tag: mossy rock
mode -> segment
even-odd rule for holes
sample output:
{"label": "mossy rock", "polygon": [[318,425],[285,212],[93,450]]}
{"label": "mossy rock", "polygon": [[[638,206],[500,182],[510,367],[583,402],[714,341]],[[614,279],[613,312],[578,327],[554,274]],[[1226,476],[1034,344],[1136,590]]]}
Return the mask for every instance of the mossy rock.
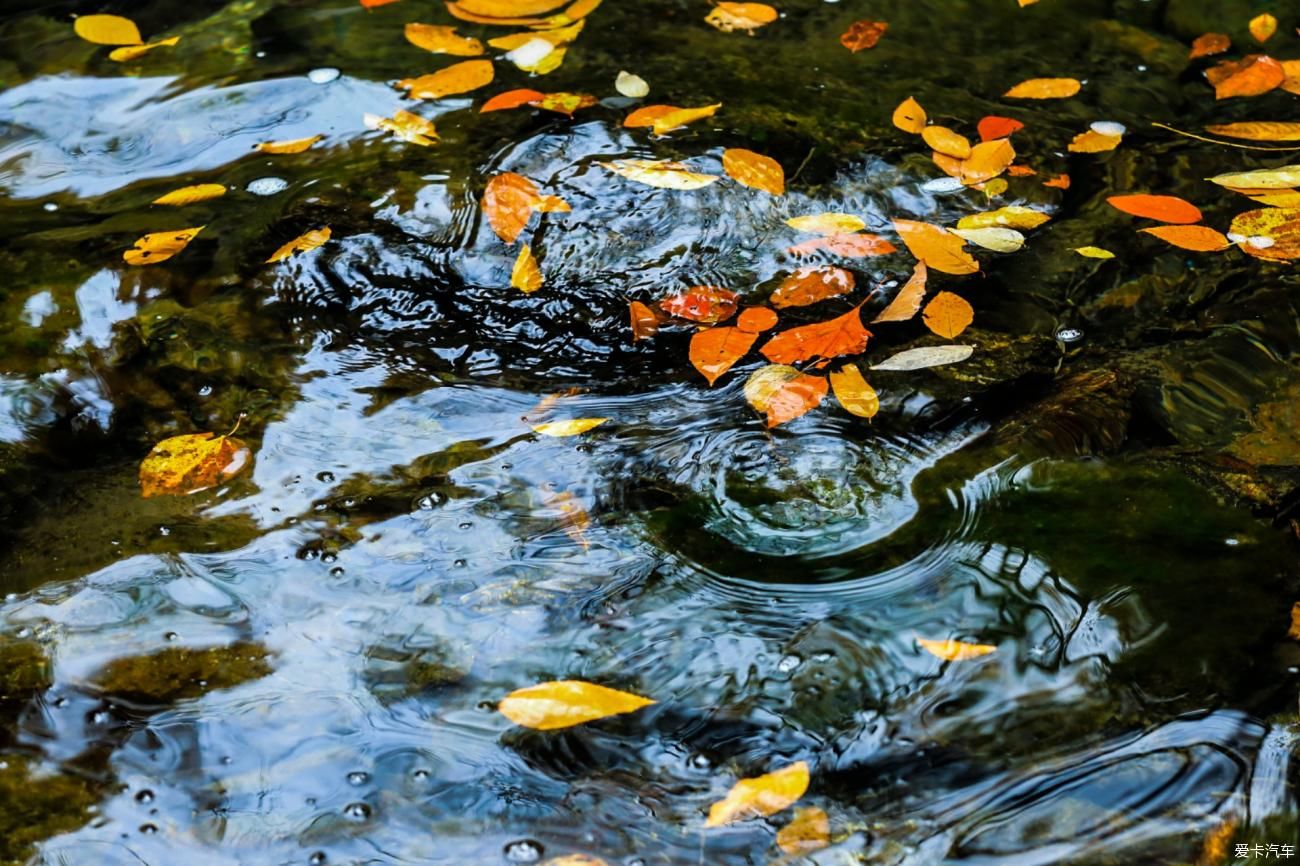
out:
{"label": "mossy rock", "polygon": [[98,800],[98,791],[86,780],[60,773],[51,775],[33,774],[27,759],[14,755],[0,755],[0,866],[19,866],[31,856],[37,843],[81,826],[87,819],[87,808]]}
{"label": "mossy rock", "polygon": [[9,701],[23,701],[35,694],[48,688],[52,683],[51,665],[41,645],[33,641],[15,640],[2,640],[0,644],[0,706]]}
{"label": "mossy rock", "polygon": [[168,649],[153,654],[116,659],[91,677],[91,686],[104,693],[134,703],[157,705],[198,697],[211,691],[229,688],[267,676],[273,669],[269,661],[271,654],[264,646],[250,642],[239,642],[228,646],[199,649],[182,648]]}

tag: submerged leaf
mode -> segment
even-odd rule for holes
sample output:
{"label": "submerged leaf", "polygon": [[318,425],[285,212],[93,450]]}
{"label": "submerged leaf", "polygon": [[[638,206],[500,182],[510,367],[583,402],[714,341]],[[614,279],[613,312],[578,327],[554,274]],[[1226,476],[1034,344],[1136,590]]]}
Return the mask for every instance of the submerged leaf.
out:
{"label": "submerged leaf", "polygon": [[123,259],[129,265],[151,265],[166,261],[184,249],[205,226],[194,227],[146,234],[135,241],[133,248],[124,252]]}
{"label": "submerged leaf", "polygon": [[729,148],[724,151],[722,158],[723,168],[727,175],[740,184],[779,196],[785,192],[785,182],[783,169],[777,161],[761,154],[743,148]]}
{"label": "submerged leaf", "polygon": [[806,762],[800,761],[781,769],[758,777],[740,780],[732,788],[725,799],[712,805],[705,827],[715,827],[755,817],[766,817],[781,811],[798,801],[806,791],[810,781],[809,770]]}
{"label": "submerged leaf", "polygon": [[118,47],[109,53],[109,59],[118,62],[129,62],[159,47],[168,47],[176,45],[180,40],[180,36],[175,36],[147,44]]}
{"label": "submerged leaf", "polygon": [[199,184],[176,189],[153,200],[153,204],[173,206],[182,206],[222,196],[226,193],[227,189],[223,184]]}
{"label": "submerged leaf", "polygon": [[697,120],[713,116],[722,104],[716,103],[710,105],[692,108],[684,108],[668,105],[653,105],[640,108],[628,115],[623,125],[628,128],[651,127],[654,134],[659,135],[686,125]]}
{"label": "submerged leaf", "polygon": [[329,240],[332,232],[328,226],[308,231],[281,246],[264,263],[275,263],[296,254],[317,249]]}
{"label": "submerged leaf", "polygon": [[491,178],[486,186],[480,206],[492,230],[507,244],[513,244],[529,222],[533,212],[567,212],[571,209],[563,200],[553,196],[542,196],[536,186],[530,179],[513,172],[503,172]]}
{"label": "submerged leaf", "polygon": [[969,358],[974,353],[974,347],[966,345],[943,345],[910,349],[891,356],[881,363],[871,366],[871,370],[886,371],[900,371],[904,372],[961,362]]}
{"label": "submerged leaf", "polygon": [[306,151],[316,143],[323,139],[324,135],[319,134],[310,137],[290,140],[283,140],[259,143],[254,147],[259,152],[275,154],[294,154]]}
{"label": "submerged leaf", "polygon": [[243,442],[228,435],[216,437],[210,432],[171,437],[156,444],[140,465],[139,478],[143,497],[189,494],[213,487],[234,476],[249,465],[251,452]]}
{"label": "submerged leaf", "polygon": [[634,342],[652,337],[657,333],[659,324],[658,317],[652,308],[640,301],[629,301],[629,308],[630,323]]}
{"label": "submerged leaf", "polygon": [[552,730],[566,728],[603,718],[634,712],[656,702],[637,695],[583,681],[564,680],[543,683],[519,689],[506,696],[498,705],[498,710],[516,725],[538,730]]}
{"label": "submerged leaf", "polygon": [[834,234],[809,240],[788,248],[787,252],[795,256],[808,255],[821,249],[836,255],[849,258],[859,258],[886,255],[896,252],[897,248],[889,240],[874,234],[858,232]]}
{"label": "submerged leaf", "polygon": [[964,240],[946,229],[928,223],[899,219],[892,222],[911,253],[930,268],[945,273],[959,275],[974,273],[979,270],[979,263],[964,250]]}
{"label": "submerged leaf", "polygon": [[845,33],[841,35],[840,40],[841,44],[853,53],[874,47],[887,31],[889,25],[885,22],[861,20],[853,22]]}
{"label": "submerged leaf", "polygon": [[818,214],[794,217],[785,220],[786,224],[797,230],[825,235],[834,235],[855,232],[865,228],[865,223],[859,216],[843,213],[826,212]]}
{"label": "submerged leaf", "polygon": [[541,435],[552,437],[567,437],[579,435],[607,422],[608,418],[601,417],[597,418],[583,418],[562,420],[543,423],[532,426],[533,431]]}
{"label": "submerged leaf", "polygon": [[939,641],[917,637],[917,642],[929,653],[941,659],[949,661],[960,661],[980,657],[995,652],[997,647],[993,645],[974,644],[962,642],[950,639]]}
{"label": "submerged leaf", "polygon": [[853,364],[848,364],[837,371],[832,371],[829,376],[831,386],[838,401],[844,409],[852,414],[869,419],[875,416],[879,410],[879,399],[877,393],[866,381],[858,367]]}
{"label": "submerged leaf", "polygon": [[784,308],[809,305],[830,298],[847,294],[853,291],[856,283],[852,273],[842,268],[830,266],[800,268],[786,277],[770,297],[770,303],[777,308]]}
{"label": "submerged leaf", "polygon": [[828,392],[828,384],[825,378],[805,374],[793,367],[779,364],[771,364],[754,371],[744,384],[744,393],[747,400],[755,409],[766,416],[767,426],[771,428],[800,417],[820,404]]}
{"label": "submerged leaf", "polygon": [[816,807],[796,809],[794,819],[777,833],[776,842],[781,851],[790,855],[803,855],[827,847],[830,843],[830,826],[829,817],[825,811]]}
{"label": "submerged leaf", "polygon": [[665,312],[677,317],[708,324],[713,324],[730,318],[737,310],[739,295],[735,292],[723,288],[711,286],[696,286],[683,293],[666,298],[658,304]]}

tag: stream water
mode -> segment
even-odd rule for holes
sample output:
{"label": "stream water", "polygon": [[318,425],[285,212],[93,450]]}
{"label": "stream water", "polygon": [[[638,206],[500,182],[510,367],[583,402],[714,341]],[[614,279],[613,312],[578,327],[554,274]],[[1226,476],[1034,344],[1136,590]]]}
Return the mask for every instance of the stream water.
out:
{"label": "stream water", "polygon": [[[366,11],[354,0],[42,2],[0,3],[0,865],[529,864],[576,853],[627,866],[788,863],[774,839],[789,813],[705,831],[704,814],[737,781],[804,759],[813,780],[801,803],[829,813],[832,844],[806,858],[815,864],[1207,864],[1227,862],[1211,842],[1296,844],[1298,642],[1287,634],[1300,585],[1295,528],[1300,277],[1292,264],[1180,252],[1141,235],[1103,199],[1134,190],[1184,195],[1222,229],[1246,201],[1201,179],[1280,163],[1278,155],[1222,148],[1150,126],[1297,118],[1297,96],[1283,92],[1218,105],[1186,46],[1211,29],[1248,44],[1245,21],[1268,8],[1283,18],[1272,54],[1300,58],[1295,7],[1243,0],[1047,0],[1022,10],[1013,0],[783,0],[781,19],[751,35],[708,28],[704,0],[604,0],[555,72],[533,78],[503,62],[486,92],[413,104],[390,84],[450,64],[402,39],[405,22],[456,23],[471,36],[510,32],[451,20],[440,3],[404,0]],[[883,408],[870,423],[832,405],[770,432],[740,394],[753,357],[711,389],[688,364],[686,326],[633,343],[626,308],[696,285],[728,285],[756,304],[796,265],[786,217],[826,210],[856,213],[885,235],[892,217],[941,223],[1007,203],[1054,215],[1019,254],[989,255],[969,282],[937,277],[976,306],[969,362],[928,371],[872,374]],[[925,147],[889,125],[893,108],[908,95],[963,132],[988,113],[1020,118],[1016,149],[1037,170],[990,205],[981,191],[945,189]],[[231,429],[239,417],[253,469],[201,494],[142,499],[136,473],[151,445],[171,435]],[[480,217],[483,183],[502,170],[522,172],[574,206],[532,225],[547,284],[528,296],[509,287],[513,255]],[[516,728],[495,707],[512,689],[556,679],[584,679],[654,698],[642,712],[557,732]],[[597,163],[614,157],[671,158],[717,173],[724,147],[749,147],[778,159],[791,182],[781,199],[728,183],[684,193],[616,180]],[[649,103],[724,104],[716,117],[661,138],[619,126],[632,101],[612,87],[623,68],[650,82]],[[147,38],[182,37],[126,65],[73,34],[74,14],[129,14]],[[570,117],[528,109],[478,114],[483,95],[518,87],[593,93],[603,101]],[[133,269],[120,256],[140,234],[194,225],[206,229],[170,262]],[[440,143],[417,148],[367,128],[362,117],[405,107],[437,122]],[[1069,75],[1086,82],[1076,99],[1017,105],[997,96],[1024,77]],[[910,255],[836,261],[886,294],[911,272]],[[1066,154],[1065,143],[1096,120],[1124,123],[1130,133],[1112,154]],[[224,183],[227,195],[176,211],[149,204],[163,192],[195,183]],[[880,328],[869,358],[937,341],[918,324]],[[995,644],[982,658],[948,663],[923,651],[917,637]],[[540,418],[609,417],[580,438],[538,437],[529,425]],[[852,55],[838,37],[857,18],[890,22],[878,47]],[[261,264],[283,242],[325,224],[333,240],[276,266]],[[322,134],[300,154],[258,154],[255,144]],[[1114,261],[1076,256],[1080,245],[1106,246]],[[847,311],[866,291],[807,314]],[[1068,171],[1068,191],[1040,182]]]}

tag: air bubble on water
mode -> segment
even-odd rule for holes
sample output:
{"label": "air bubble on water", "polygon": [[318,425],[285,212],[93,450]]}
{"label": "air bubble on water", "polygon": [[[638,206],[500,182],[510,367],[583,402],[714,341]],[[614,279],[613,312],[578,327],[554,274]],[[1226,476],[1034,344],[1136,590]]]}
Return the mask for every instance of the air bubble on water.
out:
{"label": "air bubble on water", "polygon": [[834,653],[827,651],[821,651],[813,654],[812,659],[817,662],[822,663],[828,662],[834,658]]}
{"label": "air bubble on water", "polygon": [[155,798],[155,794],[150,790],[146,789],[140,791],[135,798],[138,803],[145,804],[151,803]]}
{"label": "air bubble on water", "polygon": [[48,212],[53,212],[58,210],[58,205],[53,202],[48,202],[43,205],[43,209]]}
{"label": "air bubble on water", "polygon": [[334,482],[336,477],[332,472],[326,471],[322,471],[316,474],[317,480],[326,483],[330,483]]}
{"label": "air bubble on water", "polygon": [[30,637],[32,633],[30,628],[26,627],[22,627],[15,632],[16,637],[21,639],[25,638]]}
{"label": "air bubble on water", "polygon": [[340,77],[341,72],[338,68],[328,67],[324,67],[311,70],[307,76],[312,83],[319,84],[325,84],[336,80]]}
{"label": "air bubble on water", "polygon": [[198,393],[200,397],[205,397],[209,396],[214,393],[214,388],[210,385],[204,385],[199,388]]}
{"label": "air bubble on water", "polygon": [[1236,546],[1241,543],[1240,539],[1234,537],[1230,537],[1225,539],[1224,543],[1229,546]]}
{"label": "air bubble on water", "polygon": [[369,780],[369,776],[366,772],[360,771],[353,771],[347,775],[347,781],[354,786],[360,786],[366,784]]}
{"label": "air bubble on water", "polygon": [[425,769],[415,769],[412,775],[416,780],[423,781],[427,780],[431,775],[429,771]]}
{"label": "air bubble on water", "polygon": [[318,851],[310,855],[308,862],[311,866],[323,866],[328,862],[326,854],[320,851]]}
{"label": "air bubble on water", "polygon": [[337,553],[330,551],[322,553],[321,557],[321,561],[325,563],[331,563],[337,561]]}
{"label": "air bubble on water", "polygon": [[278,177],[269,176],[256,179],[247,184],[246,191],[255,195],[264,196],[271,196],[283,191],[288,187],[288,181]]}
{"label": "air bubble on water", "polygon": [[156,834],[158,830],[157,826],[149,823],[139,826],[139,832],[146,835]]}
{"label": "air bubble on water", "polygon": [[364,803],[358,802],[347,805],[344,809],[344,814],[356,820],[364,820],[370,817],[371,811],[370,806]]}
{"label": "air bubble on water", "polygon": [[802,664],[802,659],[796,655],[786,655],[777,663],[777,669],[782,672],[790,672],[795,670]]}
{"label": "air bubble on water", "polygon": [[462,559],[456,559],[453,564],[455,568],[464,568],[467,564],[466,560]]}
{"label": "air bubble on water", "polygon": [[342,576],[345,572],[344,567],[337,566],[329,570],[329,575],[336,577]]}
{"label": "air bubble on water", "polygon": [[704,770],[709,770],[712,766],[712,761],[706,756],[702,754],[696,754],[689,759],[691,764],[695,769]]}
{"label": "air bubble on water", "polygon": [[507,860],[516,863],[532,863],[540,860],[543,854],[543,848],[541,844],[533,840],[525,839],[508,843],[504,849],[504,854]]}
{"label": "air bubble on water", "polygon": [[468,521],[458,524],[458,528],[462,530],[468,530],[473,527],[473,523]]}

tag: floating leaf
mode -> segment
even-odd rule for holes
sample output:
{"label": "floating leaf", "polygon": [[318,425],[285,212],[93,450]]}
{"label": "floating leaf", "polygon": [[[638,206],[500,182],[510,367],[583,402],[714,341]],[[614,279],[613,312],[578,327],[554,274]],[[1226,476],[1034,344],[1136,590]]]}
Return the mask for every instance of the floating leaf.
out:
{"label": "floating leaf", "polygon": [[228,435],[215,437],[211,432],[188,434],[167,438],[156,444],[142,462],[139,469],[139,479],[143,497],[189,494],[213,487],[236,475],[250,464],[251,452],[243,442]]}
{"label": "floating leaf", "polygon": [[446,2],[446,8],[453,17],[470,22],[493,25],[538,27],[559,26],[569,23],[567,16],[562,15],[550,17],[526,16],[499,17],[483,15],[466,8],[464,4],[459,2]]}
{"label": "floating leaf", "polygon": [[668,105],[653,105],[640,108],[627,115],[623,125],[628,128],[651,127],[654,134],[660,135],[683,126],[693,121],[713,116],[720,107],[721,103],[693,108],[684,108]]}
{"label": "floating leaf", "polygon": [[323,139],[324,135],[317,135],[299,139],[264,142],[256,145],[255,149],[260,152],[274,154],[294,154],[304,152]]}
{"label": "floating leaf", "polygon": [[960,661],[980,657],[995,652],[997,647],[992,645],[974,644],[949,639],[940,641],[917,637],[917,642],[929,653],[941,659],[949,661]]}
{"label": "floating leaf", "polygon": [[578,21],[570,26],[530,33],[519,33],[487,40],[489,45],[502,50],[513,51],[535,40],[541,40],[554,47],[560,47],[573,41],[582,32],[586,22]]}
{"label": "floating leaf", "polygon": [[973,354],[974,347],[965,345],[944,345],[909,349],[891,356],[881,363],[871,366],[871,370],[884,371],[898,371],[905,372],[956,363],[966,360]]}
{"label": "floating leaf", "polygon": [[992,211],[968,215],[959,220],[957,229],[973,229],[1001,227],[1023,230],[1028,230],[1038,227],[1051,219],[1050,215],[1028,207],[1011,205]]}
{"label": "floating leaf", "polygon": [[1286,80],[1285,70],[1281,63],[1265,55],[1252,55],[1237,61],[1225,61],[1205,71],[1206,78],[1215,87],[1216,99],[1257,96],[1279,88]]}
{"label": "floating leaf", "polygon": [[563,5],[566,0],[458,0],[458,5],[467,12],[486,17],[499,19],[523,16],[538,16],[552,11]]}
{"label": "floating leaf", "polygon": [[397,82],[397,87],[407,91],[410,97],[424,99],[436,99],[467,92],[483,87],[490,83],[494,77],[494,68],[491,60],[468,60],[451,65],[434,73],[411,79],[402,79]]}
{"label": "floating leaf", "polygon": [[642,98],[649,94],[649,88],[647,82],[639,76],[625,71],[620,71],[615,82],[615,88],[621,95],[631,98]]}
{"label": "floating leaf", "polygon": [[1259,141],[1300,141],[1300,123],[1259,121],[1211,125],[1206,127],[1206,131],[1220,136]]}
{"label": "floating leaf", "polygon": [[1278,27],[1278,19],[1270,13],[1263,13],[1251,19],[1249,23],[1249,31],[1256,40],[1261,43],[1268,41],[1276,32]]}
{"label": "floating leaf", "polygon": [[1292,94],[1300,95],[1300,59],[1292,60],[1281,61],[1283,68],[1285,78],[1280,88]]}
{"label": "floating leaf", "polygon": [[1141,232],[1155,236],[1174,246],[1188,250],[1206,252],[1224,250],[1232,244],[1224,234],[1207,226],[1195,225],[1174,225],[1142,229]]}
{"label": "floating leaf", "polygon": [[777,833],[776,842],[781,851],[789,855],[798,856],[822,849],[830,845],[830,826],[829,817],[825,811],[816,807],[796,809],[794,819]]}
{"label": "floating leaf", "polygon": [[888,30],[887,22],[861,20],[853,22],[845,33],[840,36],[840,43],[854,53],[874,47]]}
{"label": "floating leaf", "polygon": [[147,44],[126,46],[117,48],[109,53],[109,59],[116,62],[129,62],[159,47],[168,47],[176,45],[180,40],[179,35]]}
{"label": "floating leaf", "polygon": [[737,310],[739,295],[735,292],[723,288],[711,286],[696,286],[683,293],[666,298],[659,303],[661,309],[673,316],[707,324],[713,324],[730,318]]}
{"label": "floating leaf", "polygon": [[536,259],[533,255],[529,246],[525,243],[520,250],[511,271],[511,286],[527,294],[535,291],[541,288],[543,284],[543,277]]}
{"label": "floating leaf", "polygon": [[955,338],[965,330],[973,321],[974,311],[970,304],[958,295],[944,291],[936,295],[926,306],[923,313],[924,324],[936,335],[950,339]]}
{"label": "floating leaf", "polygon": [[[607,422],[609,418],[579,418],[548,422],[531,426],[533,431],[541,435],[552,437],[567,437],[579,435]],[[561,727],[565,725],[557,725]]]}
{"label": "floating leaf", "polygon": [[517,108],[524,105],[534,105],[547,95],[543,93],[532,89],[513,89],[492,97],[480,107],[480,113]]}
{"label": "floating leaf", "polygon": [[1071,142],[1068,148],[1069,152],[1082,153],[1096,153],[1112,151],[1122,142],[1123,135],[1111,135],[1100,133],[1094,130],[1089,130],[1076,136]]}
{"label": "floating leaf", "polygon": [[1300,601],[1293,604],[1291,611],[1291,622],[1287,637],[1296,640],[1300,640]]}
{"label": "floating leaf", "polygon": [[529,222],[533,212],[567,212],[571,209],[563,200],[553,196],[542,196],[536,186],[530,179],[513,172],[503,172],[493,177],[486,186],[481,203],[481,208],[492,230],[507,244],[513,244]]}
{"label": "floating leaf", "polygon": [[1211,182],[1227,187],[1247,189],[1278,190],[1285,190],[1300,186],[1300,164],[1269,169],[1264,169],[1246,172],[1225,174],[1209,178]]}
{"label": "floating leaf", "polygon": [[855,232],[864,228],[866,224],[860,217],[851,214],[828,212],[818,214],[794,217],[785,220],[786,224],[797,230],[825,235],[832,235]]}
{"label": "floating leaf", "polygon": [[930,268],[945,273],[959,275],[973,273],[979,271],[979,263],[964,250],[964,240],[946,229],[927,223],[900,219],[892,223],[911,253]]}
{"label": "floating leaf", "polygon": [[95,44],[106,45],[138,45],[144,42],[137,25],[131,20],[120,16],[104,14],[92,14],[77,17],[74,21],[74,31],[82,39]]}
{"label": "floating leaf", "polygon": [[841,233],[813,239],[788,248],[787,252],[795,256],[804,256],[823,249],[835,255],[850,258],[858,258],[885,255],[898,251],[896,247],[885,238],[869,233]]}
{"label": "floating leaf", "polygon": [[729,148],[724,151],[722,158],[723,168],[727,175],[740,184],[767,192],[773,195],[782,195],[785,190],[784,170],[777,161],[761,154],[741,148]]}
{"label": "floating leaf", "polygon": [[912,319],[920,308],[925,291],[928,277],[928,270],[924,261],[918,261],[910,278],[884,310],[873,319],[873,323],[904,321]]}
{"label": "floating leaf", "polygon": [[960,178],[963,184],[968,185],[978,184],[996,177],[1004,172],[1015,159],[1016,152],[1008,139],[1000,139],[992,141],[983,142],[973,147],[970,156],[961,161]]}
{"label": "floating leaf", "polygon": [[227,189],[223,184],[200,184],[180,188],[165,194],[153,200],[153,204],[173,206],[182,206],[222,196],[226,193]]}
{"label": "floating leaf", "polygon": [[1008,90],[1003,96],[1011,98],[1038,99],[1049,99],[1068,98],[1077,94],[1081,88],[1081,84],[1078,80],[1071,78],[1037,78],[1024,81]]}
{"label": "floating leaf", "polygon": [[831,386],[838,401],[844,409],[852,414],[869,419],[875,416],[879,410],[879,401],[877,393],[866,381],[858,367],[853,364],[848,364],[837,371],[832,371],[829,376]]}
{"label": "floating leaf", "polygon": [[1024,128],[1024,124],[1012,118],[992,115],[984,117],[980,120],[977,128],[982,142],[987,142],[1008,137],[1018,131]]}
{"label": "floating leaf", "polygon": [[895,110],[892,117],[892,122],[896,127],[905,132],[916,134],[923,132],[927,124],[927,114],[921,105],[912,97],[908,97]]}
{"label": "floating leaf", "polygon": [[1112,207],[1132,215],[1169,223],[1186,224],[1199,222],[1203,217],[1201,211],[1194,205],[1179,197],[1163,195],[1138,194],[1108,197],[1107,201]]}
{"label": "floating leaf", "polygon": [[1277,261],[1288,261],[1300,258],[1300,207],[1271,207],[1265,209],[1248,211],[1236,216],[1230,227],[1228,236],[1241,250],[1254,257]]}
{"label": "floating leaf", "polygon": [[557,46],[535,34],[525,34],[527,40],[517,48],[505,54],[504,58],[512,63],[520,70],[534,74],[543,75],[550,73],[560,66],[566,54],[566,48]]}
{"label": "floating leaf", "polygon": [[834,319],[790,329],[776,334],[762,347],[761,352],[768,360],[778,364],[789,364],[818,358],[828,360],[844,355],[860,354],[865,348],[871,334],[861,323],[859,309],[855,308]]}
{"label": "floating leaf", "polygon": [[265,263],[275,263],[296,254],[317,249],[329,240],[331,236],[331,230],[328,226],[308,231],[288,242],[279,248],[267,259]]}
{"label": "floating leaf", "polygon": [[804,374],[792,366],[774,364],[765,366],[751,374],[744,386],[744,393],[747,400],[755,409],[766,416],[767,426],[771,428],[802,416],[820,404],[828,392],[828,383],[824,378]]}
{"label": "floating leaf", "polygon": [[740,314],[736,325],[739,329],[748,333],[757,334],[770,329],[778,323],[779,317],[775,312],[765,307],[758,306],[746,309]]}
{"label": "floating leaf", "polygon": [[546,110],[571,116],[576,110],[594,105],[598,102],[593,95],[586,94],[563,92],[544,94],[542,98],[535,103],[536,107]]}
{"label": "floating leaf", "polygon": [[438,135],[434,123],[417,114],[399,109],[391,119],[367,113],[362,117],[368,128],[384,130],[402,141],[422,146],[431,146],[437,143]]}
{"label": "floating leaf", "polygon": [[634,342],[652,337],[657,333],[659,325],[658,317],[652,308],[640,301],[629,301],[629,313]]}
{"label": "floating leaf", "polygon": [[951,231],[965,240],[976,245],[996,252],[1007,253],[1016,252],[1023,247],[1025,240],[1024,235],[1014,229],[998,227],[967,229],[958,228]]}
{"label": "floating leaf", "polygon": [[1231,40],[1228,35],[1220,33],[1206,33],[1196,38],[1193,42],[1189,55],[1189,60],[1225,52],[1231,47]]}
{"label": "floating leaf", "polygon": [[770,5],[754,2],[719,2],[705,18],[706,22],[722,32],[731,32],[737,30],[751,31],[777,20],[778,11]]}
{"label": "floating leaf", "polygon": [[802,760],[782,769],[758,777],[740,780],[731,789],[725,799],[712,805],[705,827],[715,827],[755,817],[765,817],[778,813],[798,801],[806,791],[810,780],[808,764]]}
{"label": "floating leaf", "polygon": [[[518,725],[537,730],[552,730],[565,728],[608,717],[634,712],[655,702],[637,695],[583,681],[563,680],[543,683],[519,689],[506,696],[498,705],[498,710],[512,722]],[[573,435],[569,433],[552,434],[545,435]],[[539,425],[536,429],[552,425]],[[606,419],[583,419],[602,421]]]}
{"label": "floating leaf", "polygon": [[387,5],[391,3],[398,2],[398,0],[360,0],[360,5],[364,8],[368,9],[375,8]]}
{"label": "floating leaf", "polygon": [[690,339],[689,358],[692,364],[708,381],[711,386],[738,361],[746,355],[757,340],[758,333],[743,331],[737,327],[713,327],[698,332]]}
{"label": "floating leaf", "polygon": [[1094,246],[1084,246],[1072,250],[1082,256],[1098,259],[1111,259],[1115,258],[1115,254],[1105,249]]}
{"label": "floating leaf", "polygon": [[453,27],[412,22],[405,25],[404,33],[407,40],[414,45],[427,51],[458,56],[475,56],[483,54],[485,50],[483,43],[475,38],[460,36]]}
{"label": "floating leaf", "polygon": [[853,291],[856,283],[852,273],[842,268],[829,266],[800,268],[786,277],[770,297],[770,303],[777,308],[785,308],[809,305],[830,298],[847,294]]}
{"label": "floating leaf", "polygon": [[605,168],[628,179],[654,187],[679,190],[691,190],[698,189],[718,181],[718,176],[693,172],[685,165],[664,160],[624,159],[601,163]]}
{"label": "floating leaf", "polygon": [[970,141],[965,137],[946,127],[938,125],[933,125],[925,128],[922,134],[923,140],[934,150],[957,159],[964,159],[970,156],[972,150]]}
{"label": "floating leaf", "polygon": [[1063,173],[1042,182],[1045,187],[1058,188],[1064,190],[1069,189],[1071,184],[1071,179],[1069,175]]}
{"label": "floating leaf", "polygon": [[124,252],[123,258],[129,265],[147,265],[156,264],[171,258],[185,248],[205,226],[194,227],[146,234],[135,241],[134,247]]}

